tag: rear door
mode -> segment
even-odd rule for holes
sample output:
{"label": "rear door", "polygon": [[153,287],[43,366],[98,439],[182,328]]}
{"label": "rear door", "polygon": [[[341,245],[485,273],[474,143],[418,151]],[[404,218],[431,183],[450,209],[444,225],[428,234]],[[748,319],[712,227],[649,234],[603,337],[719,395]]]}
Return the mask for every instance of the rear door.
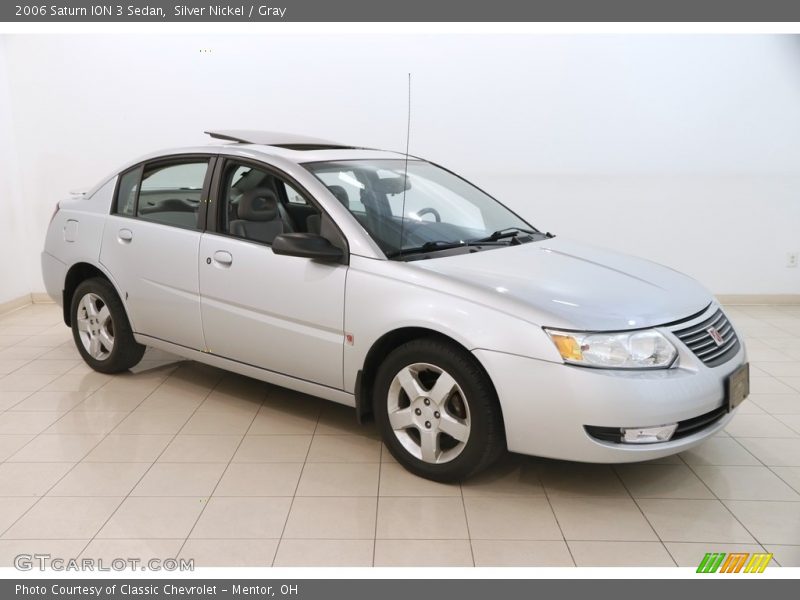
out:
{"label": "rear door", "polygon": [[100,261],[110,272],[121,293],[135,332],[197,350],[205,349],[201,322],[198,271],[198,252],[203,227],[214,158],[207,155],[185,155],[147,162],[123,173],[119,178],[114,206],[105,226]]}

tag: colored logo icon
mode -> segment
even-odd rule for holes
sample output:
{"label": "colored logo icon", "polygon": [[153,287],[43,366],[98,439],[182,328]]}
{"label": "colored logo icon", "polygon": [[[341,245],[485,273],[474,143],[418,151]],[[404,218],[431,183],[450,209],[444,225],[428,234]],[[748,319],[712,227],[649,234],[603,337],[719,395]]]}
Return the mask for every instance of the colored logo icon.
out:
{"label": "colored logo icon", "polygon": [[706,553],[704,557],[701,561],[696,571],[698,573],[763,573],[766,568],[773,557],[773,553]]}

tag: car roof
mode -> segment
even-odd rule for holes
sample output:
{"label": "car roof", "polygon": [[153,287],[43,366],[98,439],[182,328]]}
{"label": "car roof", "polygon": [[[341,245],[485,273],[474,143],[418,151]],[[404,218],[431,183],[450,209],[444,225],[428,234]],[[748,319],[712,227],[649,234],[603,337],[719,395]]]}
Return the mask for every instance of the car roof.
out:
{"label": "car roof", "polygon": [[[306,163],[374,159],[401,159],[405,157],[404,153],[392,151],[373,149],[333,142],[304,135],[252,130],[224,130],[220,131],[205,131],[215,141],[207,145],[171,148],[154,151],[128,162],[112,174],[106,177],[89,190],[86,195],[91,196],[110,179],[132,167],[144,162],[178,155],[193,154],[222,154],[254,159],[266,159],[275,158],[298,165]],[[423,160],[418,157],[409,156],[409,160]]]}

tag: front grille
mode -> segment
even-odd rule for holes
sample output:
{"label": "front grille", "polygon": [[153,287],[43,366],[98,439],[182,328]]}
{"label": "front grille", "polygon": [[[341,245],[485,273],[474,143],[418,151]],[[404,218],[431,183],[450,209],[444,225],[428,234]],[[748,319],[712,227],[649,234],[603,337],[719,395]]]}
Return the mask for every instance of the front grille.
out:
{"label": "front grille", "polygon": [[[679,439],[692,435],[714,424],[727,413],[727,405],[723,405],[705,414],[679,422],[675,432],[669,441],[673,441]],[[585,426],[586,432],[592,437],[600,441],[616,443],[622,443],[623,434],[621,428],[615,427]]]}
{"label": "front grille", "polygon": [[[731,324],[720,308],[712,316],[702,322],[683,329],[672,331],[704,364],[710,367],[718,366],[735,356],[740,347],[740,342]],[[716,329],[722,337],[723,341],[719,346],[708,330],[712,327]]]}

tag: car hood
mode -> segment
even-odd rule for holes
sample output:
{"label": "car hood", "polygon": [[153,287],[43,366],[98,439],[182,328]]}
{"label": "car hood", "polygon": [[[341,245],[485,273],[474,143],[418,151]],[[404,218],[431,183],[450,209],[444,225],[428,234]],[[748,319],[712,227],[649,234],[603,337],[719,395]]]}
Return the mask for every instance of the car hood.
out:
{"label": "car hood", "polygon": [[537,325],[590,330],[624,330],[661,325],[687,317],[701,311],[713,301],[712,295],[696,281],[672,269],[647,260],[563,239],[561,237],[509,247],[408,263],[495,295],[496,301],[510,300],[529,306],[537,313]]}

